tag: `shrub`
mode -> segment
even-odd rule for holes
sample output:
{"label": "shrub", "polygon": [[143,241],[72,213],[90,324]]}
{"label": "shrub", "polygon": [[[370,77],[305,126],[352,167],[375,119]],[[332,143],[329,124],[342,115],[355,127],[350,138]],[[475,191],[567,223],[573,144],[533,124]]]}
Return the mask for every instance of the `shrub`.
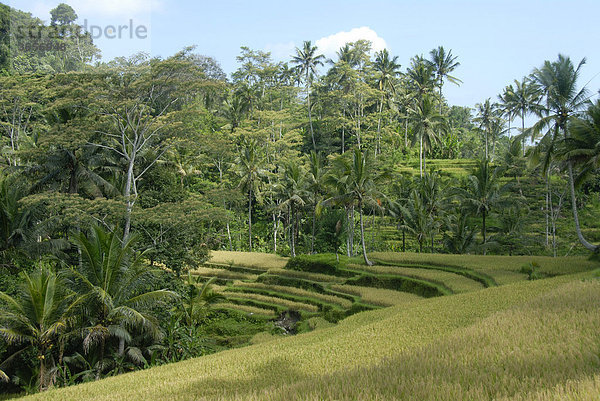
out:
{"label": "shrub", "polygon": [[335,258],[328,255],[301,255],[290,259],[287,263],[285,268],[291,270],[303,271],[317,273],[334,275],[338,274],[338,263]]}
{"label": "shrub", "polygon": [[535,261],[531,261],[521,267],[520,272],[528,275],[528,279],[530,280],[534,280],[539,279],[544,277],[544,276],[540,271],[541,266],[536,262]]}

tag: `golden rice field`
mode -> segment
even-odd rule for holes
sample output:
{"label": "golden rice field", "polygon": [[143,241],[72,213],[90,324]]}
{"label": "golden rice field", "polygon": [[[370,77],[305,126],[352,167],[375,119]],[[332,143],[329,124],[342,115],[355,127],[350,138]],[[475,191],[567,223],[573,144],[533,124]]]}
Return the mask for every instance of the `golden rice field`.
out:
{"label": "golden rice field", "polygon": [[295,336],[280,338],[199,358],[31,396],[27,400],[145,400],[359,400],[596,400],[600,386],[600,282],[589,272],[532,281],[526,281],[449,296],[414,300],[409,303],[350,316],[335,326]]}
{"label": "golden rice field", "polygon": [[276,312],[270,309],[266,309],[248,305],[242,305],[225,302],[223,303],[219,303],[213,306],[214,309],[223,309],[234,310],[250,314],[267,316],[272,317],[276,317]]}
{"label": "golden rice field", "polygon": [[307,272],[302,271],[286,270],[282,268],[273,268],[268,271],[269,274],[272,274],[286,277],[295,278],[318,282],[330,282],[334,283],[339,282],[343,282],[344,278],[323,274]]}
{"label": "golden rice field", "polygon": [[254,280],[259,276],[257,275],[248,273],[236,272],[224,269],[213,268],[205,267],[199,267],[191,270],[191,275],[198,275],[204,277],[215,277],[225,279],[241,279]]}
{"label": "golden rice field", "polygon": [[285,308],[294,310],[310,312],[318,312],[318,307],[314,305],[300,302],[292,301],[278,297],[268,296],[254,293],[236,292],[227,297],[231,300],[236,299],[244,299],[256,301],[269,304],[278,305]]}
{"label": "golden rice field", "polygon": [[388,306],[398,305],[422,299],[422,297],[411,293],[401,292],[393,290],[360,286],[335,284],[330,286],[331,289],[340,292],[360,297],[363,302],[374,305],[387,307]]}
{"label": "golden rice field", "polygon": [[483,288],[482,284],[469,278],[457,274],[444,271],[423,269],[406,267],[388,266],[380,266],[376,265],[372,266],[349,264],[348,268],[379,274],[394,274],[420,278],[439,282],[444,284],[455,292],[466,292],[479,290]]}
{"label": "golden rice field", "polygon": [[403,253],[385,252],[374,252],[369,254],[372,259],[401,264],[436,264],[450,266],[457,266],[471,269],[492,275],[495,270],[518,272],[524,264],[535,261],[539,264],[543,273],[554,275],[583,272],[597,267],[597,263],[590,261],[584,256],[554,257],[544,256],[511,256],[489,255],[463,255],[441,254],[417,253],[407,252]]}
{"label": "golden rice field", "polygon": [[227,265],[229,264],[267,270],[271,268],[283,268],[287,262],[287,258],[273,254],[253,252],[253,253],[246,252],[224,251],[211,251],[211,257],[209,261],[210,263],[223,264]]}
{"label": "golden rice field", "polygon": [[294,287],[286,286],[271,285],[262,283],[242,282],[239,281],[234,283],[234,287],[240,287],[274,291],[286,294],[294,295],[302,297],[313,298],[324,302],[338,305],[344,308],[349,308],[352,306],[352,302],[347,299],[330,295],[316,293],[316,292]]}

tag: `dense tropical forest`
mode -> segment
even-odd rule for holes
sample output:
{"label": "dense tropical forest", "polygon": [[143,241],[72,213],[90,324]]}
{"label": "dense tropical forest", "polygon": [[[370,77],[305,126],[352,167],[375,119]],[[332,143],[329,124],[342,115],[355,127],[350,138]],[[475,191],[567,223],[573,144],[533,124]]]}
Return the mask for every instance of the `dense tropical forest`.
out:
{"label": "dense tropical forest", "polygon": [[[64,3],[52,10],[49,25],[27,13],[0,4],[0,304],[0,390],[5,393],[38,392],[247,345],[257,333],[279,334],[287,329],[262,316],[257,304],[238,302],[237,308],[218,308],[227,280],[261,274],[253,264],[210,278],[200,273],[212,256],[248,252],[273,253],[272,268],[296,270],[296,280],[305,272],[351,278],[345,282],[312,278],[330,284],[317,295],[301,292],[318,288],[299,287],[288,299],[290,311],[301,301],[321,299],[305,313],[320,311],[320,322],[333,323],[378,303],[361,301],[343,290],[350,284],[369,286],[369,274],[391,283],[387,290],[412,287],[423,297],[463,291],[444,284],[396,277],[375,265],[400,263],[382,256],[393,252],[439,254],[458,263],[465,254],[493,257],[520,255],[519,264],[530,263],[522,273],[532,279],[556,275],[539,272],[533,256],[556,258],[575,255],[598,258],[600,238],[600,106],[596,88],[588,88],[578,77],[586,62],[560,54],[555,60],[540,60],[527,77],[519,77],[472,108],[448,104],[443,94],[447,85],[461,85],[460,56],[443,47],[425,50],[404,67],[386,50],[373,52],[369,41],[361,40],[342,46],[334,59],[326,59],[311,41],[305,41],[286,62],[275,62],[268,52],[241,46],[237,69],[229,78],[216,60],[190,46],[165,59],[139,54],[104,62],[93,40],[76,23],[76,11]],[[443,268],[483,288],[498,285],[498,279],[457,266]],[[265,299],[278,290],[247,282]],[[228,256],[216,263],[234,265]],[[314,329],[306,322],[298,331]]]}

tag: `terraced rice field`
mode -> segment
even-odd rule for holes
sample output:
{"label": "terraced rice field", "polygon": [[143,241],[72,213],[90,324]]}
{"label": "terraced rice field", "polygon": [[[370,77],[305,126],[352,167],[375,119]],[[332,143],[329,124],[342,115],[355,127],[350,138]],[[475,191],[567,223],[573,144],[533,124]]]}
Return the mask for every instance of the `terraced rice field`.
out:
{"label": "terraced rice field", "polygon": [[219,307],[270,317],[286,310],[296,310],[304,314],[305,318],[333,309],[347,316],[362,310],[398,305],[425,297],[472,292],[496,286],[527,280],[527,275],[520,272],[524,264],[535,260],[540,266],[540,272],[547,276],[574,273],[590,270],[595,265],[583,258],[510,257],[500,256],[421,254],[409,253],[372,253],[371,258],[379,263],[374,266],[367,266],[348,259],[339,267],[338,274],[327,274],[285,269],[286,258],[268,254],[216,251],[207,265],[192,272],[206,278],[213,277],[220,279],[219,285],[213,288],[226,297],[228,306]]}
{"label": "terraced rice field", "polygon": [[597,331],[600,326],[600,281],[591,272],[517,283],[448,296],[414,300],[406,304],[356,314],[331,327],[296,336],[273,339],[271,335],[258,344],[85,384],[41,393],[26,399],[48,401],[125,399],[130,401],[179,400],[199,399],[206,400],[398,400],[454,401],[461,400],[597,400],[600,388],[600,338]]}

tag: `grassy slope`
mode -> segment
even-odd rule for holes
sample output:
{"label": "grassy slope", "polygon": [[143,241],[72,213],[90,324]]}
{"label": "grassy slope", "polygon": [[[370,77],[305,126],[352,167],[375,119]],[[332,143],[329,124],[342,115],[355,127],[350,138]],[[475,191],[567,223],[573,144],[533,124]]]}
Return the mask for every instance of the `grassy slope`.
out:
{"label": "grassy slope", "polygon": [[458,295],[413,301],[408,307],[400,306],[354,315],[334,327],[245,348],[232,350],[196,359],[37,395],[29,398],[33,400],[100,400],[125,399],[129,400],[250,399],[262,400],[323,399],[397,399],[434,400],[487,399],[518,396],[524,399],[566,398],[564,392],[581,392],[583,400],[598,389],[600,337],[596,334],[600,323],[600,281],[580,281],[590,273],[530,282],[522,282]]}

